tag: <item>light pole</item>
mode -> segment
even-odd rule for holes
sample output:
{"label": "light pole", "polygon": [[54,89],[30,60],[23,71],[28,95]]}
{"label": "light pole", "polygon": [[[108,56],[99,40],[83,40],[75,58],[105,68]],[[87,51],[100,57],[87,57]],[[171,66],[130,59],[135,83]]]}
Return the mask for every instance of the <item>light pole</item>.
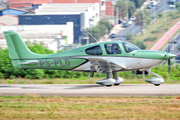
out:
{"label": "light pole", "polygon": [[156,10],[154,5],[154,11],[153,9],[154,13],[154,17],[153,15],[154,23],[154,30],[156,30]]}
{"label": "light pole", "polygon": [[166,25],[166,0],[164,0],[164,22]]}
{"label": "light pole", "polygon": [[61,35],[58,35],[56,39],[57,41],[57,51],[60,49],[61,41],[60,42],[61,38]]}
{"label": "light pole", "polygon": [[127,4],[126,8],[127,6],[127,12],[126,10],[127,15],[127,19],[129,19],[128,10],[128,0],[126,0],[126,6]]}
{"label": "light pole", "polygon": [[119,20],[118,16],[119,12],[119,7],[116,7],[116,24],[118,24],[118,18]]}
{"label": "light pole", "polygon": [[[143,11],[143,30],[145,27],[145,17],[144,8]],[[145,29],[144,31],[144,38],[146,38]]]}

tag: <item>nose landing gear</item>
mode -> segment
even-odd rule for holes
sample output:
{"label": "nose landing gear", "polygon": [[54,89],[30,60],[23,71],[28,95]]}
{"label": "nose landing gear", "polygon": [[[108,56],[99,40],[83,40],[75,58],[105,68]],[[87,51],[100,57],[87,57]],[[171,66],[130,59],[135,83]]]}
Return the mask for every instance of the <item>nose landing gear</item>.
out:
{"label": "nose landing gear", "polygon": [[152,72],[150,71],[152,70],[147,70],[147,71],[155,76],[157,76],[155,77],[157,78],[153,77],[149,79],[144,80],[146,81],[146,82],[154,84],[155,86],[159,86],[160,84],[164,83],[164,79],[160,76]]}

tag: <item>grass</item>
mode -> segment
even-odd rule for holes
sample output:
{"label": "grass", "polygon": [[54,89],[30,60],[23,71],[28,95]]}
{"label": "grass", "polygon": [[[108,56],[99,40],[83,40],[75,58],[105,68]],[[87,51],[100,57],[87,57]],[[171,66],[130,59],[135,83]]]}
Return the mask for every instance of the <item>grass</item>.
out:
{"label": "grass", "polygon": [[[148,50],[152,48],[165,33],[178,22],[180,21],[180,17],[179,17],[180,15],[178,14],[174,14],[178,17],[177,18],[173,18],[172,15],[173,13],[174,15],[173,11],[169,11],[171,12],[166,12],[166,21],[168,22],[164,23],[164,18],[163,16],[159,18],[157,18],[159,22],[160,23],[156,23],[156,27],[154,26],[154,22],[146,26],[146,30],[141,34],[139,36],[135,37],[135,41],[138,40],[142,41],[146,38],[150,36],[152,37],[156,37],[158,39],[154,41],[146,41],[145,43],[147,51]],[[151,33],[152,30],[157,30],[160,32],[156,33]]]}
{"label": "grass", "polygon": [[[104,79],[105,78],[89,78],[85,80],[83,79],[78,78],[80,79],[75,78],[77,79],[60,79],[56,78],[50,79],[29,79],[17,78],[15,79],[0,79],[0,84],[96,84],[96,80],[97,81]],[[124,84],[147,84],[144,79],[140,78],[138,79],[124,79],[123,85]],[[180,84],[180,80],[165,79],[165,83],[163,84]],[[146,79],[150,77],[149,75]]]}
{"label": "grass", "polygon": [[99,119],[138,119],[136,120],[143,119],[148,119],[146,120],[153,119],[169,120],[171,119],[176,120],[180,119],[180,96],[152,97],[43,97],[35,95],[29,95],[27,96],[0,96],[0,119],[4,120],[30,120],[34,119],[43,120],[67,119],[71,119],[75,120],[79,119],[83,120]]}

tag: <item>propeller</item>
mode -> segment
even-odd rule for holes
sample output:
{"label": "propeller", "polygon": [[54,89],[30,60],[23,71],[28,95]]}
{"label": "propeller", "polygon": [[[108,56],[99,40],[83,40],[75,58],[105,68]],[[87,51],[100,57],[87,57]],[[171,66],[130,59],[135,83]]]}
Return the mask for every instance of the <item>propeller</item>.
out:
{"label": "propeller", "polygon": [[176,55],[171,53],[167,53],[167,57],[165,58],[167,58],[168,66],[168,72],[170,77],[171,71],[171,63],[170,59],[174,58],[175,56],[176,58]]}
{"label": "propeller", "polygon": [[168,61],[168,71],[170,77],[171,71],[171,62],[169,58]]}
{"label": "propeller", "polygon": [[170,77],[171,71],[171,63],[170,59],[175,58],[173,57],[177,57],[175,56],[177,55],[170,53],[170,50],[171,44],[169,44],[170,42],[168,40],[168,45],[169,43],[168,48],[168,50],[166,58],[167,58],[168,66],[168,72]]}
{"label": "propeller", "polygon": [[170,43],[168,39],[168,42],[169,46],[168,44],[168,48],[167,58],[168,62],[168,69],[169,77],[171,74],[171,59],[170,61],[169,56],[170,48],[171,44],[169,44]]}
{"label": "propeller", "polygon": [[171,44],[170,43],[168,39],[168,45],[169,43],[168,48],[167,58],[168,62],[168,73],[170,77],[171,71],[171,62],[169,56]]}

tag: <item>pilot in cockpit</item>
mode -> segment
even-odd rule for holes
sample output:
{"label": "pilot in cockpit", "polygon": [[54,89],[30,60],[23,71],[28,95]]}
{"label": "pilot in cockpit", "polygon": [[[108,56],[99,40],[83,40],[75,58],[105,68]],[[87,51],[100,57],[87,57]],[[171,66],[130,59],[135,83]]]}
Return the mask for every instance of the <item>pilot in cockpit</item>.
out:
{"label": "pilot in cockpit", "polygon": [[118,44],[114,44],[111,46],[111,50],[112,54],[120,54],[121,52],[120,48],[119,48]]}

